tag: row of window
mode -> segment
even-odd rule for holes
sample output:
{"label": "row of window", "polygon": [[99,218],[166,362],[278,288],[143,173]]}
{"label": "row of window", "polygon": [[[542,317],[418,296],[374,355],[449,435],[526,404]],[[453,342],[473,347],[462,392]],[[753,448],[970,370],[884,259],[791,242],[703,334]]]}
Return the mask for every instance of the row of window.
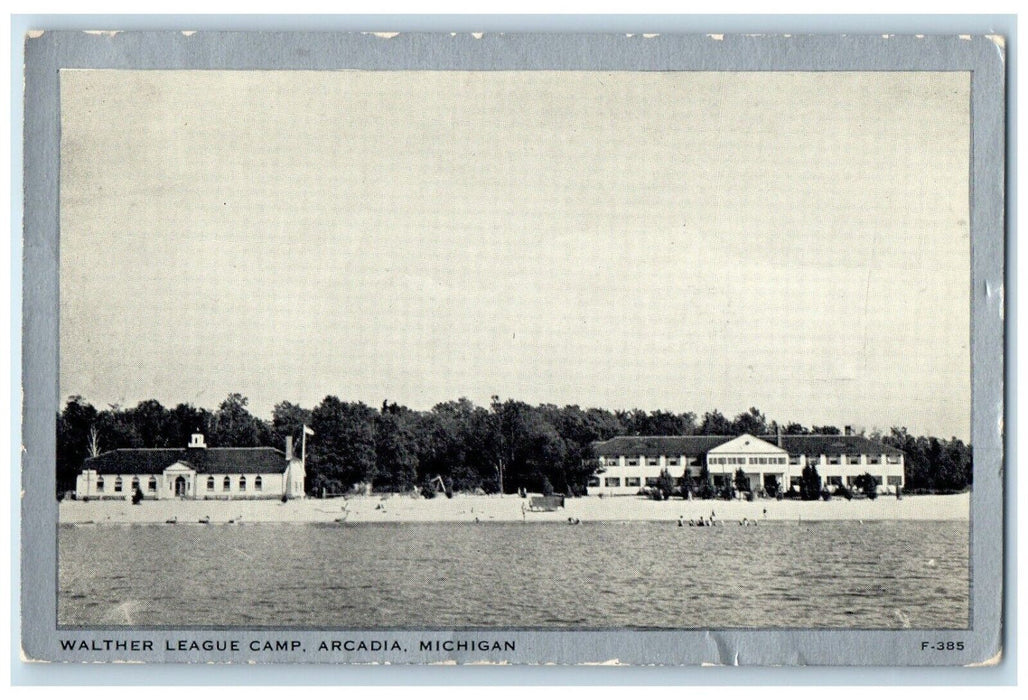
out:
{"label": "row of window", "polygon": [[786,457],[713,457],[708,460],[709,463],[715,465],[742,465],[746,464],[755,465],[782,465],[786,464]]}
{"label": "row of window", "polygon": [[[605,477],[602,484],[606,487],[622,487],[622,477]],[[640,477],[626,477],[623,479],[625,487],[640,487],[642,484]],[[645,480],[645,486],[657,486],[659,479],[656,477],[647,477]],[[593,477],[589,478],[588,485],[591,487],[599,487],[601,482],[599,477]]]}
{"label": "row of window", "polygon": [[[123,492],[123,481],[121,477],[117,477],[114,481],[113,486],[113,492],[118,493]],[[96,482],[96,490],[102,493],[105,489],[105,480],[101,475]],[[157,478],[151,477],[148,482],[148,491],[152,492],[156,492],[157,486]],[[132,491],[139,490],[141,483],[139,477],[134,477],[131,482]]]}
{"label": "row of window", "polygon": [[[118,493],[123,492],[123,481],[120,476],[115,478],[113,485],[113,492]],[[206,487],[207,492],[215,490],[216,484],[216,479],[212,476],[207,478]],[[156,477],[150,477],[147,487],[149,492],[156,492],[157,488],[157,481]],[[96,488],[97,492],[103,492],[105,489],[105,482],[104,477],[100,476],[96,482]],[[255,476],[253,484],[255,491],[261,491],[263,486],[261,476]],[[229,491],[231,487],[231,477],[225,476],[222,482],[222,491]],[[134,477],[131,482],[131,488],[133,492],[140,489],[141,483],[139,477]],[[241,476],[239,480],[239,491],[247,491],[247,477]]]}
{"label": "row of window", "polygon": [[[641,481],[639,477],[603,477],[603,487],[621,487],[624,481],[624,487],[641,487]],[[842,486],[844,477],[839,476],[831,476],[826,478],[824,483],[829,486]],[[886,476],[886,483],[890,486],[902,486],[902,476]],[[660,480],[656,477],[646,477],[645,486],[656,486]],[[599,487],[601,482],[599,477],[594,476],[589,479],[588,486],[593,487]],[[791,477],[790,486],[800,488],[802,481],[802,477]],[[715,485],[720,486],[725,485],[725,478],[714,475]],[[846,480],[848,486],[853,487],[857,477],[849,475]],[[882,478],[875,476],[874,478],[878,484],[882,485]]]}
{"label": "row of window", "polygon": [[[783,465],[787,463],[786,457],[710,457],[707,463],[711,465],[757,465],[776,464]],[[856,465],[861,464],[861,455],[845,455],[845,464]],[[882,463],[881,455],[866,455],[866,463],[870,465],[877,465]],[[831,455],[826,458],[829,465],[838,465],[842,464],[843,457],[836,455]],[[886,464],[901,464],[901,456],[894,455],[887,455]],[[631,467],[640,466],[641,462],[640,458],[626,458],[625,465]],[[809,464],[817,464],[821,462],[821,455],[808,455],[805,460]],[[606,457],[603,462],[609,466],[616,466],[620,463],[618,457]],[[678,458],[666,458],[666,466],[680,466],[683,461]],[[660,458],[646,458],[646,466],[660,466]],[[800,456],[793,455],[788,458],[788,464],[796,465],[800,464]],[[692,464],[698,464],[699,460],[693,460]]]}

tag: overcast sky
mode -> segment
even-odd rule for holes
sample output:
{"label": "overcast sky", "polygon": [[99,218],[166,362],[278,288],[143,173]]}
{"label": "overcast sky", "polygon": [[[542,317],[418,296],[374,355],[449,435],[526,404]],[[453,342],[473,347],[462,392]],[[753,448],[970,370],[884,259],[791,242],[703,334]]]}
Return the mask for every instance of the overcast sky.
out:
{"label": "overcast sky", "polygon": [[969,77],[967,73],[778,73],[61,71],[61,394],[80,394],[97,406],[153,398],[214,408],[230,391],[246,394],[255,413],[266,417],[282,399],[312,407],[327,394],[377,405],[385,398],[420,409],[463,396],[485,405],[492,394],[538,403],[736,414],[754,405],[778,421],[887,428],[895,424],[936,436],[969,436]]}

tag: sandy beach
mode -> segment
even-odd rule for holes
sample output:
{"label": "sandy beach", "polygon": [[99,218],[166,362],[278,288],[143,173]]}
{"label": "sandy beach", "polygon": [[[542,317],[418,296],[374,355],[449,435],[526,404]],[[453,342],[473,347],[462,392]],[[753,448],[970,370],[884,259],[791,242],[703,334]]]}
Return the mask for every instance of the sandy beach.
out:
{"label": "sandy beach", "polygon": [[381,495],[340,498],[295,500],[285,503],[275,500],[226,501],[196,501],[182,500],[146,501],[136,506],[127,501],[61,501],[59,511],[61,524],[163,523],[174,518],[180,524],[198,523],[205,518],[211,523],[282,522],[408,523],[429,522],[560,522],[572,518],[585,522],[608,521],[671,521],[710,518],[712,511],[722,521],[757,520],[969,520],[969,493],[951,495],[904,496],[902,500],[884,496],[872,501],[863,499],[802,502],[790,500],[725,501],[675,500],[659,502],[637,497],[589,497],[566,500],[566,506],[553,512],[534,512],[528,509],[530,501],[514,495],[505,496],[455,495],[450,499],[441,496],[429,500],[405,495]]}

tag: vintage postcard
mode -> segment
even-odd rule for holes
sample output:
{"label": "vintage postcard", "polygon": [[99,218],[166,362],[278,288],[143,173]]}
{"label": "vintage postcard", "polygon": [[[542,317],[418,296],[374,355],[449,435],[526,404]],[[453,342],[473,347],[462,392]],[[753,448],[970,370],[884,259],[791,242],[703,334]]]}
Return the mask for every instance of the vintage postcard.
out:
{"label": "vintage postcard", "polygon": [[39,32],[26,37],[24,428],[22,589],[23,653],[30,660],[67,661],[724,665],[990,665],[1002,658],[1004,41],[996,36],[785,36],[114,33]]}

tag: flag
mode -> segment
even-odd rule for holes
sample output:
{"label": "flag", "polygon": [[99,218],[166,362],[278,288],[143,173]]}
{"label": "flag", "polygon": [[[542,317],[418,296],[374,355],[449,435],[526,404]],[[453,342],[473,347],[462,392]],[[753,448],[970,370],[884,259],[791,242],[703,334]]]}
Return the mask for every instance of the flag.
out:
{"label": "flag", "polygon": [[315,435],[315,432],[309,427],[305,425],[304,426],[304,433],[311,436]]}

